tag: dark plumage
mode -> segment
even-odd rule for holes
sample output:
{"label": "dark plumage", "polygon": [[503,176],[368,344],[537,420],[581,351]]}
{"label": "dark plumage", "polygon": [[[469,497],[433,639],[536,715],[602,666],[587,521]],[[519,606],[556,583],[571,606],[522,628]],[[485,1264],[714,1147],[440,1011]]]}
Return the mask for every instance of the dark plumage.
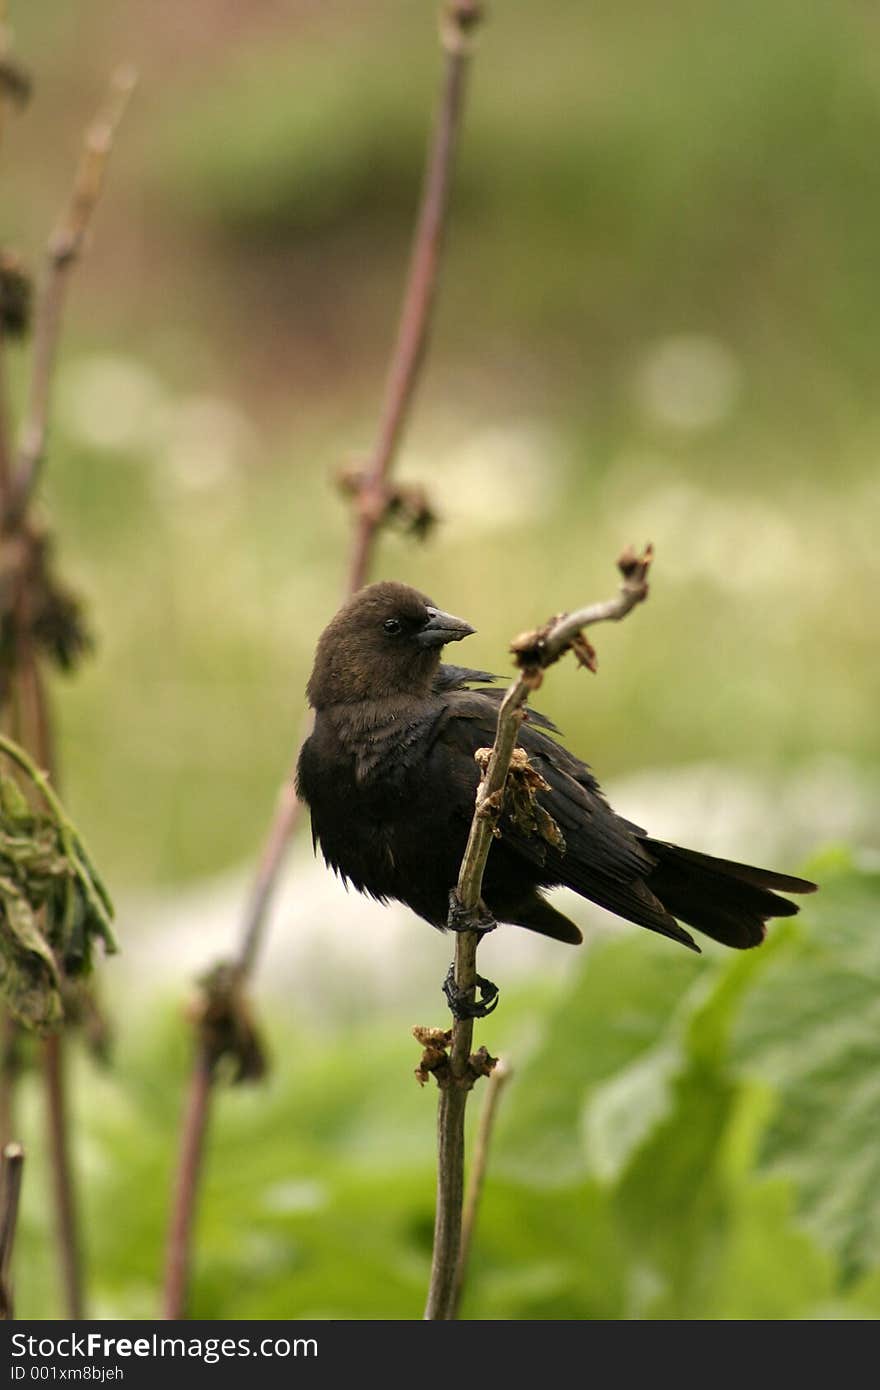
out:
{"label": "dark plumage", "polygon": [[[345,881],[381,900],[400,900],[437,928],[446,926],[450,889],[455,885],[473,811],[479,771],[473,755],[494,740],[500,690],[469,688],[495,680],[489,673],[440,664],[441,648],[472,633],[470,625],[441,612],[423,595],[400,583],[384,582],[360,590],[333,619],[319,641],[307,696],[316,713],[314,730],[301,752],[297,781],[299,794],[311,807],[313,840],[320,843],[325,860]],[[580,930],[545,899],[541,890],[564,884],[616,914],[698,950],[681,921],[730,947],[745,948],[761,943],[768,918],[793,915],[798,907],[774,892],[810,893],[816,886],[804,880],[716,858],[659,841],[611,810],[590,770],[544,731],[554,727],[532,710],[519,738],[532,764],[551,787],[538,798],[563,832],[564,850],[502,818],[500,838],[491,846],[482,893],[491,916],[573,944],[582,941]]]}

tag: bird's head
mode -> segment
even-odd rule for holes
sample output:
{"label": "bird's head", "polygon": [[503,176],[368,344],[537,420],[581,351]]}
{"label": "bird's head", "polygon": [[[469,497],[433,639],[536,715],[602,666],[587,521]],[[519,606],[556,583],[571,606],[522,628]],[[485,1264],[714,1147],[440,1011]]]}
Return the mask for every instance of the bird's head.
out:
{"label": "bird's head", "polygon": [[438,609],[426,596],[403,584],[391,580],[369,585],[356,593],[334,617],[319,639],[313,670],[307,688],[310,704],[317,709],[327,706],[385,699],[398,695],[425,695],[430,691],[444,645],[471,635],[475,631],[469,624]]}

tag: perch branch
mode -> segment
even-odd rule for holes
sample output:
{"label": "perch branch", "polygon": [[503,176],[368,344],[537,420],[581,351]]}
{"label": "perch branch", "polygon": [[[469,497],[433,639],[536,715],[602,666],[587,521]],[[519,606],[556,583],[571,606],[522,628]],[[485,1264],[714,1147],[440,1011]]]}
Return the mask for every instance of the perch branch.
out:
{"label": "perch branch", "polygon": [[45,451],[51,385],[70,270],[79,258],[102,190],[107,163],[115,135],[135,83],[135,74],[131,68],[123,67],[114,74],[107,104],[87,132],[70,199],[48,243],[46,271],[34,323],[33,366],[22,434],[5,519],[6,530],[13,530],[22,520],[37,485]]}
{"label": "perch branch", "polygon": [[2,1153],[2,1178],[0,1182],[0,1320],[11,1320],[13,1316],[13,1296],[10,1276],[23,1172],[24,1150],[20,1144],[12,1142],[5,1144]]}
{"label": "perch branch", "polygon": [[[356,517],[345,593],[353,593],[365,583],[377,535],[397,498],[388,483],[425,357],[438,278],[458,134],[462,121],[471,33],[483,15],[479,0],[447,0],[440,27],[445,59],[441,96],[431,138],[406,287],[384,395],[376,441],[366,471],[348,486],[356,495]],[[163,1317],[180,1320],[185,1314],[194,1214],[217,1059],[200,1037],[191,1080],[166,1257],[166,1281]],[[259,952],[270,907],[290,840],[303,811],[294,787],[299,752],[312,726],[309,719],[281,791],[247,905],[234,969],[242,980],[250,975]]]}
{"label": "perch branch", "polygon": [[[454,976],[459,998],[473,1001],[477,987],[476,954],[481,932],[486,929],[486,914],[481,903],[482,883],[489,852],[503,810],[505,787],[529,695],[541,684],[544,669],[572,648],[581,664],[595,670],[595,652],[582,634],[582,628],[599,622],[620,620],[647,597],[652,550],[649,546],[640,557],[628,549],[617,562],[623,580],[616,598],[584,607],[573,613],[552,619],[540,629],[519,635],[510,646],[521,673],[509,687],[500,706],[495,740],[476,794],[474,813],[450,913],[450,924],[456,931]],[[461,1236],[465,1113],[468,1093],[473,1084],[471,1058],[473,1018],[456,1018],[452,1030],[449,1077],[441,1084],[438,1105],[438,1187],[433,1256],[426,1319],[454,1319]]]}

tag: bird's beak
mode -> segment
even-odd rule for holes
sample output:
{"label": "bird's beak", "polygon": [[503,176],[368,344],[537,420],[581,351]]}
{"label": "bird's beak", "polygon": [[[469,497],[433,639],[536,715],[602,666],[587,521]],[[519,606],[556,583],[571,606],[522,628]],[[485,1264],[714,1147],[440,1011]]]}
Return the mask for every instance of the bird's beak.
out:
{"label": "bird's beak", "polygon": [[458,641],[474,633],[475,629],[465,621],[430,606],[427,610],[429,619],[425,626],[416,634],[415,639],[418,644],[424,647],[441,647],[449,642]]}

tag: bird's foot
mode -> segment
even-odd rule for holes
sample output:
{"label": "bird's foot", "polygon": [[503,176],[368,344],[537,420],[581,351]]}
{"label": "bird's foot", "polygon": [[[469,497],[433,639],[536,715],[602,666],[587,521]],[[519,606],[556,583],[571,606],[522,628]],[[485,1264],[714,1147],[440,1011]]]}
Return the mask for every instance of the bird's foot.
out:
{"label": "bird's foot", "polygon": [[481,996],[479,1000],[472,1000],[467,997],[470,991],[462,991],[455,980],[455,966],[454,961],[450,966],[443,984],[443,991],[447,999],[451,1013],[458,1022],[470,1019],[483,1018],[492,1013],[498,1004],[499,994],[498,987],[492,982],[477,974],[475,981]]}
{"label": "bird's foot", "polygon": [[498,924],[481,900],[476,914],[464,907],[459,898],[457,892],[453,889],[449,896],[449,909],[446,927],[456,932],[475,931],[481,937],[495,929]]}

